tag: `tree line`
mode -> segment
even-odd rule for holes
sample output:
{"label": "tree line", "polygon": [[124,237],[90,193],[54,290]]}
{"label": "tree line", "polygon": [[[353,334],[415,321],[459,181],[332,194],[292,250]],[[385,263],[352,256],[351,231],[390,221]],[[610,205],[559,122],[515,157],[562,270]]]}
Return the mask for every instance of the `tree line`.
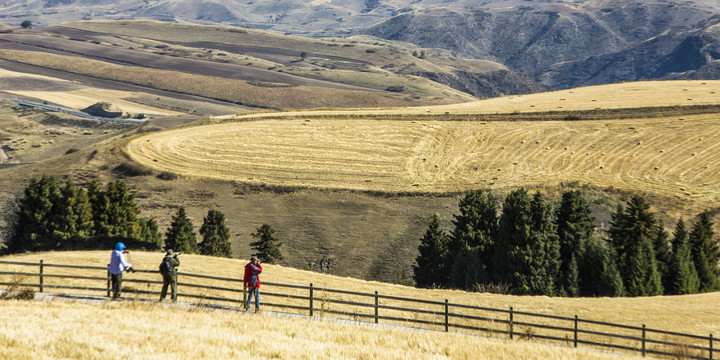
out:
{"label": "tree line", "polygon": [[582,191],[574,190],[563,193],[559,205],[554,209],[540,192],[530,195],[523,187],[508,193],[499,212],[497,199],[490,191],[478,190],[468,191],[459,203],[459,214],[453,216],[453,228],[449,233],[442,229],[437,215],[433,216],[418,248],[419,252],[413,269],[416,286],[452,288],[476,291],[505,292],[522,295],[576,296],[646,296],[668,294],[687,294],[720,290],[720,251],[714,236],[710,211],[705,211],[698,215],[689,228],[682,219],[678,220],[672,236],[650,210],[648,202],[640,195],[633,196],[625,206],[619,205],[613,214],[607,239],[595,235],[595,219]]}
{"label": "tree line", "polygon": [[[182,206],[178,209],[163,237],[155,220],[141,217],[134,196],[123,181],[110,181],[103,189],[97,181],[93,181],[87,190],[75,185],[69,178],[61,186],[53,176],[46,175],[39,179],[32,178],[13,211],[8,216],[9,231],[4,252],[14,253],[30,251],[99,249],[112,248],[116,242],[124,242],[128,248],[147,250],[170,249],[187,253],[226,257],[232,257],[229,228],[225,225],[225,215],[218,210],[212,209],[208,211],[199,230],[202,240],[198,243],[194,225]],[[265,223],[252,236],[258,240],[250,244],[262,261],[272,263],[283,258],[279,249],[281,245],[274,236],[274,230]]]}

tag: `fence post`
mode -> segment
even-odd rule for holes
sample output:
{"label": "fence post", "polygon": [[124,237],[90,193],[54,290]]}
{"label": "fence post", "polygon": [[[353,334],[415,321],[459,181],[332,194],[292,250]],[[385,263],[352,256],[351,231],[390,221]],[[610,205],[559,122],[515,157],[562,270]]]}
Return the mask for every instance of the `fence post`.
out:
{"label": "fence post", "polygon": [[107,278],[107,297],[110,297],[111,295],[111,276],[109,268],[109,264],[108,263]]}
{"label": "fence post", "polygon": [[314,311],[313,306],[314,308],[313,299],[314,294],[313,287],[313,283],[310,283],[309,296],[309,313],[311,317],[314,315]]}
{"label": "fence post", "polygon": [[577,348],[578,342],[578,315],[575,315],[574,322],[574,347]]}
{"label": "fence post", "polygon": [[511,305],[509,315],[509,334],[511,341],[514,337],[514,336],[513,331],[514,333],[513,325],[514,327],[513,320],[514,322],[513,315],[513,308]]}
{"label": "fence post", "polygon": [[646,355],[646,324],[642,324],[642,356],[645,357]]}
{"label": "fence post", "polygon": [[379,306],[378,308],[379,302],[378,291],[375,291],[375,295],[374,298],[375,302],[374,309],[375,315],[374,319],[376,324],[378,324],[379,320]]}
{"label": "fence post", "polygon": [[713,360],[713,334],[710,334],[709,337],[709,359],[712,360]]}
{"label": "fence post", "polygon": [[43,277],[44,269],[43,259],[40,259],[39,272],[39,292],[43,293],[43,289],[44,279]]}
{"label": "fence post", "polygon": [[445,299],[445,332],[449,332],[449,308],[448,299]]}

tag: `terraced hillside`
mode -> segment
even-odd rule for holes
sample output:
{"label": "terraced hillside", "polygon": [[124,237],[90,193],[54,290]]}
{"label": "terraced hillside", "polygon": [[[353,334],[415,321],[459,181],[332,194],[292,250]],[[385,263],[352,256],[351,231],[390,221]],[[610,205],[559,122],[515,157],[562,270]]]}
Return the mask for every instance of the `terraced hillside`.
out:
{"label": "terraced hillside", "polygon": [[330,188],[395,192],[455,192],[478,187],[501,188],[575,182],[647,192],[669,197],[684,197],[707,205],[720,198],[720,165],[713,160],[720,146],[720,126],[715,105],[720,104],[720,82],[689,82],[685,81],[611,85],[560,92],[497,99],[453,106],[371,111],[313,112],[250,115],[232,118],[226,123],[190,127],[143,136],[130,142],[126,150],[134,160],[152,168],[197,178],[209,178],[295,187]]}

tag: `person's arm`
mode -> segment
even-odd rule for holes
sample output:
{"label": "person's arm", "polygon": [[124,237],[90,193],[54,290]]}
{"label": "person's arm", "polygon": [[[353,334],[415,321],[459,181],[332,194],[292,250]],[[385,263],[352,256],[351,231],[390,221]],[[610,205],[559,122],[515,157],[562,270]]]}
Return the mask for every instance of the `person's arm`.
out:
{"label": "person's arm", "polygon": [[125,258],[124,254],[121,252],[119,257],[120,261],[125,268],[131,268],[133,267],[132,264],[128,263]]}
{"label": "person's arm", "polygon": [[180,266],[180,262],[178,257],[176,256],[172,258],[171,262],[174,267],[176,267]]}
{"label": "person's arm", "polygon": [[256,275],[262,273],[262,268],[260,264],[256,265],[253,264],[251,268],[253,273],[254,274]]}

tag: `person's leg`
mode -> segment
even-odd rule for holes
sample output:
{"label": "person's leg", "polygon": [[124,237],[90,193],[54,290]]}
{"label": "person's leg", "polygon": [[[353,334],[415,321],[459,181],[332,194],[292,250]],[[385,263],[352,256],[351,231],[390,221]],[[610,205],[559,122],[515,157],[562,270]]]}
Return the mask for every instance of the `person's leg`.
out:
{"label": "person's leg", "polygon": [[164,300],[167,294],[168,285],[169,285],[168,277],[165,275],[163,275],[163,285],[161,291],[160,301]]}
{"label": "person's leg", "polygon": [[247,302],[245,310],[247,311],[250,310],[250,309],[252,298],[253,293],[254,289],[252,288],[247,288],[248,292],[248,295]]}
{"label": "person's leg", "polygon": [[258,311],[259,311],[259,288],[256,288],[254,289],[255,293],[255,310]]}
{"label": "person's leg", "polygon": [[113,298],[118,298],[121,296],[122,286],[122,273],[120,274],[112,274],[111,276],[112,282]]}
{"label": "person's leg", "polygon": [[117,298],[117,278],[115,274],[110,274],[111,280],[111,284],[112,294],[113,292],[112,299]]}
{"label": "person's leg", "polygon": [[173,302],[175,302],[177,299],[177,277],[172,277],[171,286],[171,290],[172,294],[171,297]]}

